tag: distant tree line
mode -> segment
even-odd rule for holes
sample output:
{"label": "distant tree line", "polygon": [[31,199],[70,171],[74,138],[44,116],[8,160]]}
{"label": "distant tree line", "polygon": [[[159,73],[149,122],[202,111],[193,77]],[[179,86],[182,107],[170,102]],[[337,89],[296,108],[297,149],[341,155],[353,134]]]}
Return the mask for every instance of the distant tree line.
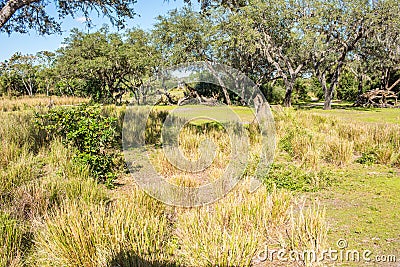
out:
{"label": "distant tree line", "polygon": [[[193,11],[190,5],[178,10],[172,10],[165,16],[158,17],[157,22],[149,33],[139,29],[131,29],[121,33],[112,33],[105,27],[94,33],[84,33],[74,29],[62,47],[55,52],[41,52],[35,55],[16,54],[0,65],[0,94],[15,95],[49,94],[85,96],[99,102],[119,102],[125,93],[130,93],[139,104],[146,98],[146,83],[163,67],[193,61],[207,60],[232,66],[252,78],[271,102],[280,102],[289,107],[293,102],[320,99],[325,100],[324,109],[330,109],[333,98],[352,101],[365,92],[372,89],[390,90],[396,93],[400,92],[400,3],[396,0],[371,1],[367,0],[271,0],[213,1],[202,1],[202,8],[200,12]],[[228,93],[223,97],[226,103],[236,102]]]}

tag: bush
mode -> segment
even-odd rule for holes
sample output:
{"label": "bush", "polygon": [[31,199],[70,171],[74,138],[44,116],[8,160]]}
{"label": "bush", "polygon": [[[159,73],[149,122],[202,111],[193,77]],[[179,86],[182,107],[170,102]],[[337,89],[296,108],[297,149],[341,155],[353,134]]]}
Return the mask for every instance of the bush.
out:
{"label": "bush", "polygon": [[343,73],[340,83],[337,89],[337,98],[341,100],[351,101],[355,101],[358,95],[358,81],[356,77],[355,78],[353,73],[347,71]]}
{"label": "bush", "polygon": [[371,165],[375,163],[376,163],[377,160],[375,152],[365,152],[367,153],[362,153],[362,156],[355,161],[358,163],[367,165]]}
{"label": "bush", "polygon": [[273,103],[275,104],[282,103],[285,95],[285,89],[283,84],[281,83],[283,82],[278,81],[277,84],[274,85],[268,84],[263,85],[261,89],[266,98],[269,103]]}
{"label": "bush", "polygon": [[312,192],[332,185],[335,181],[335,180],[330,172],[324,169],[317,171],[308,171],[304,170],[300,167],[289,163],[283,164],[278,164],[276,163],[271,166],[271,169],[267,177],[265,177],[264,183],[269,190],[273,189],[275,187],[279,189],[284,188],[293,191]]}
{"label": "bush", "polygon": [[110,184],[115,177],[114,172],[122,156],[115,150],[118,146],[117,119],[112,117],[106,117],[101,114],[101,108],[99,105],[89,106],[87,104],[74,107],[65,107],[51,110],[47,113],[43,114],[35,113],[35,122],[39,129],[44,130],[47,134],[47,139],[52,139],[55,137],[61,137],[65,145],[71,145],[78,150],[75,159],[83,165],[88,165],[93,176],[100,181]]}

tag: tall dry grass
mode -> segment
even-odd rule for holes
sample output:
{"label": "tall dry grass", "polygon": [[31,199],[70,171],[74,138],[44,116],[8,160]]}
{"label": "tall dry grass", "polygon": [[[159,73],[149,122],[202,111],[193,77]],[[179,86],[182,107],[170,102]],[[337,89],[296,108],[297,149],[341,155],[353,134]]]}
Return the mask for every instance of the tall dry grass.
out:
{"label": "tall dry grass", "polygon": [[[2,180],[0,186],[0,231],[3,238],[0,242],[1,266],[223,266],[251,266],[266,243],[279,247],[299,250],[310,249],[321,250],[325,247],[327,227],[324,209],[315,202],[307,202],[287,190],[277,189],[282,187],[298,191],[311,191],[325,186],[332,175],[324,171],[324,167],[333,168],[344,167],[361,159],[383,164],[400,165],[400,155],[399,126],[388,124],[384,127],[375,124],[351,123],[306,112],[285,109],[276,113],[277,130],[279,143],[275,164],[269,176],[265,177],[267,186],[250,195],[246,184],[241,184],[225,198],[209,206],[190,209],[182,209],[167,207],[148,196],[137,188],[122,194],[123,190],[111,191],[96,183],[86,167],[75,164],[73,159],[74,148],[64,146],[60,140],[54,140],[47,145],[43,133],[37,131],[32,123],[32,111],[22,111],[10,113],[0,113],[1,124],[0,171]],[[171,167],[160,149],[155,147],[153,158],[158,169],[166,178],[180,185],[198,186],[203,178],[220,176],[229,158],[230,150],[227,138],[223,132],[215,129],[207,133],[217,145],[217,156],[211,170],[203,177],[180,172]],[[180,146],[188,158],[199,158],[199,145],[204,137],[192,129],[185,129],[180,138]],[[106,107],[104,112],[123,118],[124,110]],[[258,158],[251,154],[250,165],[256,165]],[[256,151],[258,142],[254,140],[252,150]]]}
{"label": "tall dry grass", "polygon": [[24,266],[26,258],[30,253],[32,245],[32,238],[36,232],[34,223],[58,208],[62,202],[68,199],[77,199],[92,203],[97,203],[108,200],[108,193],[90,177],[88,169],[78,165],[73,160],[74,150],[63,145],[60,141],[56,140],[49,144],[45,143],[44,135],[33,126],[33,111],[21,111],[12,113],[0,113],[0,118],[2,122],[0,129],[1,144],[0,149],[0,209],[3,215],[0,220],[0,231],[4,231],[1,236],[4,237],[0,246],[2,260],[0,266]]}
{"label": "tall dry grass", "polygon": [[[113,203],[96,205],[77,202],[64,202],[61,208],[45,217],[36,234],[34,250],[29,260],[30,263],[42,266],[242,266],[250,266],[257,260],[257,256],[266,242],[286,246],[290,244],[296,249],[305,249],[310,244],[323,244],[327,229],[323,227],[324,218],[319,208],[305,208],[299,209],[294,206],[296,202],[295,197],[287,191],[274,191],[270,194],[264,189],[254,194],[247,192],[244,186],[221,201],[211,206],[192,209],[172,209],[166,207],[137,189],[131,190],[130,195],[116,199]],[[294,230],[299,231],[293,241],[286,234]],[[309,231],[316,235],[308,235]]]}
{"label": "tall dry grass", "polygon": [[18,266],[22,265],[22,260],[24,249],[23,238],[24,230],[22,225],[17,220],[13,219],[10,215],[6,213],[1,211],[0,214],[0,237],[1,235],[0,244],[0,266]]}
{"label": "tall dry grass", "polygon": [[31,258],[32,263],[42,266],[152,266],[160,266],[169,262],[168,251],[168,241],[171,233],[169,223],[163,205],[136,189],[129,196],[109,204],[101,203],[97,205],[72,201],[64,202],[60,209],[45,217],[35,238],[35,248]]}
{"label": "tall dry grass", "polygon": [[245,188],[240,188],[212,206],[185,211],[178,214],[176,234],[178,238],[178,256],[185,266],[234,266],[251,266],[257,254],[265,242],[279,242],[285,231],[290,218],[289,212],[293,199],[292,195],[284,191],[273,191],[270,195],[264,188],[253,194],[247,192]]}
{"label": "tall dry grass", "polygon": [[327,163],[331,163],[340,166],[346,165],[352,163],[365,154],[373,154],[375,163],[393,165],[399,166],[400,146],[400,139],[398,134],[400,131],[400,126],[396,124],[383,124],[356,122],[350,122],[333,117],[328,117],[316,114],[306,111],[296,111],[289,109],[285,109],[275,113],[276,124],[280,142],[278,153],[288,153],[292,159],[313,168],[317,168]]}
{"label": "tall dry grass", "polygon": [[17,97],[0,97],[0,111],[6,112],[15,111],[19,111],[31,109],[43,109],[54,106],[65,105],[74,105],[83,103],[87,103],[91,100],[87,98],[74,97],[66,96],[46,96],[42,96],[28,97],[29,96]]}
{"label": "tall dry grass", "polygon": [[[179,135],[178,146],[174,152],[181,155],[191,163],[183,169],[176,168],[177,164],[174,159],[168,158],[162,148],[151,149],[150,158],[157,172],[166,178],[170,182],[177,185],[181,185],[193,187],[197,187],[214,181],[221,177],[227,166],[230,160],[231,150],[231,141],[229,135],[224,131],[218,131],[213,128],[209,129],[200,129],[195,126],[188,126],[183,128]],[[215,145],[215,151],[201,151],[200,145],[207,140]],[[214,159],[209,166],[205,166],[210,158]],[[201,171],[191,171],[192,169],[199,170],[203,166],[208,167]],[[202,155],[203,152],[207,155]]]}

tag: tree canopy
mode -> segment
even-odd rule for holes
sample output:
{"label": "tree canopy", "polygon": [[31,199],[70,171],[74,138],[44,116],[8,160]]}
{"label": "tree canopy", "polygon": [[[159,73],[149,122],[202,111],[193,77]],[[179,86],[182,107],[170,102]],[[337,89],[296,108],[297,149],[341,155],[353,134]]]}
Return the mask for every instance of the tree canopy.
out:
{"label": "tree canopy", "polygon": [[[125,19],[134,17],[133,5],[137,0],[101,0],[103,1],[89,0],[84,1],[76,0],[59,0],[55,1],[35,0],[0,0],[0,30],[9,33],[16,32],[25,33],[32,28],[41,34],[49,34],[61,31],[61,24],[60,20],[68,16],[74,17],[78,14],[85,16],[87,23],[90,23],[89,16],[91,12],[95,12],[99,15],[101,14],[109,18],[112,24],[118,27],[124,27]],[[47,8],[51,3],[57,12],[59,18],[55,18],[50,15]]]}
{"label": "tree canopy", "polygon": [[[354,101],[366,91],[378,89],[398,93],[400,88],[400,4],[395,0],[370,1],[366,0],[281,0],[209,1],[203,0],[200,12],[193,10],[190,5],[171,11],[166,15],[158,17],[155,26],[148,32],[138,29],[129,29],[123,32],[113,33],[107,27],[89,34],[74,30],[65,41],[65,47],[55,53],[47,52],[36,55],[15,55],[0,66],[0,93],[32,94],[36,92],[50,94],[69,94],[90,96],[97,101],[116,101],[121,99],[121,94],[129,92],[139,104],[145,102],[149,80],[161,67],[195,61],[208,61],[221,63],[234,67],[253,79],[270,101],[290,106],[293,101],[317,99],[324,100],[324,109],[330,109],[334,98]],[[221,85],[225,103],[240,103],[240,97],[234,97]]]}

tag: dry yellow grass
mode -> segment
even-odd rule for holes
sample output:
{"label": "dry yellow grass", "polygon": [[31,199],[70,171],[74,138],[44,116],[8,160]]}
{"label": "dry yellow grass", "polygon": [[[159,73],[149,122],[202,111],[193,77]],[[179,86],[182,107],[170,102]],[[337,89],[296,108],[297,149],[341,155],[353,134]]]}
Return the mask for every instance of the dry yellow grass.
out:
{"label": "dry yellow grass", "polygon": [[97,266],[156,266],[168,263],[168,238],[170,237],[168,220],[163,206],[155,200],[148,197],[142,191],[134,190],[129,196],[109,204],[105,203],[94,205],[79,201],[66,201],[52,214],[45,217],[39,227],[35,240],[35,250],[30,260],[33,264],[43,266]]}
{"label": "dry yellow grass", "polygon": [[265,244],[273,245],[284,248],[300,250],[305,249],[322,249],[325,242],[327,228],[323,211],[316,204],[309,207],[299,206],[295,203],[303,203],[287,191],[275,190],[270,193],[262,189],[253,194],[249,193],[246,186],[243,185],[219,202],[209,206],[191,209],[173,209],[163,205],[136,188],[124,196],[120,196],[111,203],[94,205],[93,203],[66,201],[57,209],[45,216],[40,225],[36,227],[35,248],[29,259],[30,264],[45,266],[162,266],[169,263],[173,266],[250,266],[258,260],[257,256],[263,249]]}
{"label": "dry yellow grass", "polygon": [[400,126],[396,124],[387,124],[385,125],[372,123],[354,122],[351,123],[347,121],[303,111],[296,111],[289,109],[285,109],[275,114],[278,137],[280,143],[278,154],[283,153],[288,153],[295,160],[317,169],[325,164],[330,163],[341,166],[351,163],[365,154],[372,154],[375,158],[375,163],[399,165],[400,151],[400,138],[397,136],[400,131]]}
{"label": "dry yellow grass", "polygon": [[[191,172],[189,168],[184,170],[176,167],[171,163],[171,159],[168,159],[162,148],[155,149],[151,151],[150,156],[152,163],[155,167],[156,170],[170,182],[179,185],[191,185],[195,187],[212,182],[218,179],[224,171],[230,161],[231,145],[229,136],[226,132],[222,131],[213,130],[202,133],[195,129],[186,127],[180,132],[179,139],[179,148],[177,149],[177,153],[181,153],[189,161],[194,163],[200,160],[200,145],[207,139],[215,144],[215,154],[207,156],[213,158],[212,164],[200,172]],[[205,162],[198,162],[200,167]]]}
{"label": "dry yellow grass", "polygon": [[64,96],[66,97],[54,96],[41,96],[29,97],[25,96],[23,97],[13,97],[9,98],[5,97],[0,97],[0,111],[17,111],[36,108],[41,109],[48,107],[63,105],[73,105],[90,102],[88,98],[70,97]]}
{"label": "dry yellow grass", "polygon": [[[73,161],[73,148],[66,147],[57,139],[48,144],[44,144],[41,136],[31,124],[31,110],[1,114],[0,135],[1,139],[0,170],[3,179],[1,189],[1,210],[5,215],[0,225],[9,225],[7,234],[12,236],[3,241],[5,262],[19,266],[30,265],[53,266],[158,266],[168,263],[190,266],[250,266],[265,243],[280,248],[321,251],[326,243],[327,227],[324,208],[318,205],[318,201],[308,202],[288,191],[279,189],[268,190],[264,187],[251,195],[248,191],[246,180],[224,198],[210,206],[188,209],[181,209],[168,207],[151,198],[135,187],[128,191],[119,190],[111,191],[94,182],[87,170]],[[297,165],[304,173],[315,173],[312,183],[319,184],[319,169],[323,167],[342,168],[354,162],[365,154],[372,155],[376,163],[399,165],[400,142],[398,136],[400,125],[389,124],[384,127],[375,124],[351,123],[310,113],[286,109],[276,114],[279,145],[276,159]],[[213,165],[202,173],[184,172],[173,167],[168,161],[160,148],[155,148],[152,158],[156,167],[171,183],[191,187],[195,187],[220,177],[230,158],[230,143],[225,133],[214,129],[204,135],[191,129],[184,129],[180,137],[181,149],[188,158],[199,159],[199,145],[206,136],[216,143],[217,150]],[[27,250],[20,237],[32,232],[35,243]],[[250,165],[256,165],[257,158],[253,153],[250,158]],[[118,115],[122,117],[123,111],[108,110]],[[252,151],[256,152],[257,142],[253,143]]]}

